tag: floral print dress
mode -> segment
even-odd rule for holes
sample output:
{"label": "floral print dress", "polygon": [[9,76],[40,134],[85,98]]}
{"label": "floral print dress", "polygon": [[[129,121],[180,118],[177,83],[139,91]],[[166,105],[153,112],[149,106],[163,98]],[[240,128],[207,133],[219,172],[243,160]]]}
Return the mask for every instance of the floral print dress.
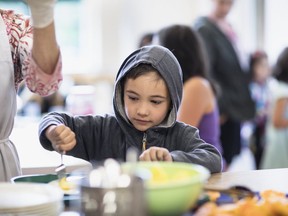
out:
{"label": "floral print dress", "polygon": [[32,35],[33,31],[29,19],[23,15],[17,14],[10,10],[0,10],[0,81],[0,104],[1,108],[0,117],[0,181],[9,181],[13,177],[21,174],[21,168],[17,151],[14,145],[9,138],[13,128],[17,105],[16,102],[17,92],[19,85],[23,80],[28,88],[33,92],[42,96],[46,96],[55,92],[59,87],[62,80],[62,66],[61,55],[60,55],[53,74],[49,75],[43,72],[37,65],[31,56],[32,40],[33,40]]}

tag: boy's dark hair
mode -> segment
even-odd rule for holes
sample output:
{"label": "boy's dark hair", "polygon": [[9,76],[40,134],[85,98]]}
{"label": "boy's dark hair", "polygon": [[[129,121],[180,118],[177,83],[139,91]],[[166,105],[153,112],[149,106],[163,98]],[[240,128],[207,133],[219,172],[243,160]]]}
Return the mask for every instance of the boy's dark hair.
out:
{"label": "boy's dark hair", "polygon": [[286,83],[288,83],[288,47],[286,47],[281,53],[278,58],[276,64],[274,68],[274,76],[277,80],[282,81]]}
{"label": "boy's dark hair", "polygon": [[147,64],[142,63],[137,66],[131,69],[127,74],[124,79],[124,84],[127,79],[135,79],[149,72],[153,71],[158,73],[161,78],[160,72],[159,74],[157,70],[158,69],[155,69],[152,65],[148,64]]}
{"label": "boy's dark hair", "polygon": [[130,79],[135,79],[147,73],[152,71],[157,72],[160,77],[162,77],[160,73],[158,73],[157,69],[155,69],[152,65],[143,63],[140,64],[130,70],[121,81],[121,89],[123,89],[122,94],[122,100],[124,97],[124,86],[127,80]]}
{"label": "boy's dark hair", "polygon": [[156,69],[150,64],[149,64],[142,63],[138,65],[130,70],[121,81],[121,89],[123,89],[122,93],[121,91],[122,101],[124,98],[124,86],[127,80],[129,79],[133,79],[133,80],[147,73],[152,72],[156,72],[158,74],[159,78],[159,80],[161,79],[165,80],[164,79],[160,73],[159,73],[157,69]]}
{"label": "boy's dark hair", "polygon": [[124,86],[127,80],[130,79],[135,79],[149,72],[156,72],[159,76],[159,80],[160,78],[164,80],[162,76],[158,71],[158,70],[153,67],[153,66],[149,64],[142,63],[138,65],[130,70],[125,76],[122,80],[121,83],[121,88],[124,89]]}

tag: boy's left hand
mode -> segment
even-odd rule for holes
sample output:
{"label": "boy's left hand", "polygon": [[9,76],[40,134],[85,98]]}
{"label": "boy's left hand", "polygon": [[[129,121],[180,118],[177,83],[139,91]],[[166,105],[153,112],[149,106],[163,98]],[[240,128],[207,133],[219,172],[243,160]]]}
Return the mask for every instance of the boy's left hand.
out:
{"label": "boy's left hand", "polygon": [[150,147],[150,148],[146,150],[139,156],[139,160],[142,161],[168,161],[173,162],[172,157],[169,152],[166,148],[154,147]]}

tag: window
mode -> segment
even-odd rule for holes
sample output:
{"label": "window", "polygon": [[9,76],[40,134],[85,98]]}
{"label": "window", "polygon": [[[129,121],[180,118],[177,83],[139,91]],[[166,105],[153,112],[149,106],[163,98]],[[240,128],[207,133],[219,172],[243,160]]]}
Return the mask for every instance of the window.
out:
{"label": "window", "polygon": [[[81,33],[85,25],[81,24],[85,18],[83,11],[82,13],[83,8],[82,5],[83,1],[79,0],[58,0],[57,4],[55,8],[55,23],[57,40],[61,48],[62,55],[63,61],[63,74],[76,73],[86,73],[92,71],[95,67],[95,60],[92,59],[91,49],[86,47],[89,47],[86,43],[80,41],[85,41],[85,37]],[[2,0],[0,3],[0,7],[6,9],[12,9],[17,12],[29,15],[29,9],[25,3],[21,0]],[[95,47],[91,43],[90,47]],[[86,31],[88,35],[90,31]]]}

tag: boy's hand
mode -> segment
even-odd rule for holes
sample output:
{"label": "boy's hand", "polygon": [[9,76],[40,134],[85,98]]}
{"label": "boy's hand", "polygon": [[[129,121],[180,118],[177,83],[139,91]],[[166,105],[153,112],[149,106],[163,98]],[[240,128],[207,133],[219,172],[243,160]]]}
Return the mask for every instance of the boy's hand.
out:
{"label": "boy's hand", "polygon": [[53,125],[48,127],[45,133],[45,134],[48,140],[49,139],[52,144],[52,148],[53,147],[55,151],[61,152],[65,152],[71,150],[76,144],[75,133],[68,127],[64,125]]}
{"label": "boy's hand", "polygon": [[168,161],[173,162],[172,157],[169,152],[166,148],[154,147],[150,147],[150,148],[146,150],[139,156],[139,160],[142,161]]}

